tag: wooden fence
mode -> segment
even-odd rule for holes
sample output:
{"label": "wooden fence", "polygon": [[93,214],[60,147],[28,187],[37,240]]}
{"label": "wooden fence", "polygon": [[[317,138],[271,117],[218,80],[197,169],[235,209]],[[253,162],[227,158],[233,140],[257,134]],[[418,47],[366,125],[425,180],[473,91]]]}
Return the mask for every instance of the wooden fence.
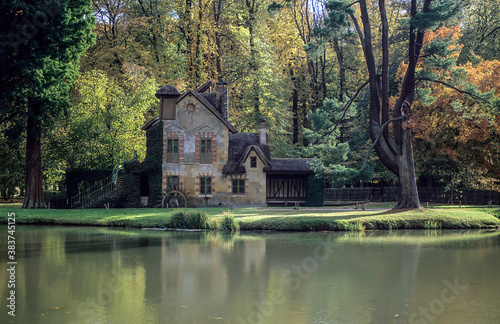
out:
{"label": "wooden fence", "polygon": [[[423,204],[427,202],[432,203],[448,204],[479,205],[488,205],[491,200],[494,205],[500,205],[500,193],[492,190],[475,190],[465,189],[445,190],[445,188],[422,187],[418,188],[420,201]],[[368,201],[377,202],[390,202],[398,200],[399,192],[398,187],[392,187],[376,188],[369,187],[365,188],[325,188],[325,201],[332,202]]]}

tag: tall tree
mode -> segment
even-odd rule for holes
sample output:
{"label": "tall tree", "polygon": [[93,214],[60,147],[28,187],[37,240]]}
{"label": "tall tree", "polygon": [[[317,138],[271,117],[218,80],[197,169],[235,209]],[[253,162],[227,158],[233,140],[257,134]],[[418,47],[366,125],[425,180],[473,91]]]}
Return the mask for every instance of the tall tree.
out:
{"label": "tall tree", "polygon": [[49,1],[27,0],[14,0],[0,4],[0,55],[4,60],[4,67],[0,86],[1,114],[2,122],[9,120],[24,121],[24,125],[17,123],[11,127],[26,130],[26,187],[23,208],[42,208],[46,207],[42,192],[42,168],[41,164],[42,152],[41,139],[43,130],[51,127],[68,106],[71,86],[78,73],[78,64],[81,57],[93,40],[92,28],[95,20],[90,10],[91,2],[87,0],[53,0]]}
{"label": "tall tree", "polygon": [[[411,0],[408,7],[407,48],[407,54],[408,66],[392,110],[392,118],[390,118],[390,77],[389,73],[390,61],[389,39],[390,35],[388,14],[385,0],[378,0],[378,14],[370,11],[366,0],[359,0],[358,3],[362,26],[360,25],[351,4],[345,3],[344,9],[348,12],[361,42],[369,77],[370,95],[370,115],[369,126],[371,138],[376,152],[382,163],[397,176],[399,187],[399,201],[396,208],[420,208],[420,204],[416,182],[412,143],[411,123],[410,119],[413,102],[415,98],[416,69],[420,57],[425,31],[449,19],[458,6],[454,1],[425,0],[421,3],[416,0]],[[372,25],[374,16],[381,21],[380,27],[381,51],[375,50],[373,43]],[[392,123],[392,134],[387,126]]]}

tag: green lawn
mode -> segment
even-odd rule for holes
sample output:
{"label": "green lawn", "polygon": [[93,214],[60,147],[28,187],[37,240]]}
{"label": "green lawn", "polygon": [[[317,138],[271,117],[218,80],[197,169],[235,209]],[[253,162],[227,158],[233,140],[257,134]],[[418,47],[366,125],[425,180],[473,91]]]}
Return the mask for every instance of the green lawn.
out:
{"label": "green lawn", "polygon": [[[343,207],[303,208],[296,210],[292,208],[210,208],[186,209],[182,210],[186,214],[202,212],[211,220],[216,221],[222,219],[223,215],[232,215],[242,230],[271,230],[294,231],[396,229],[441,228],[452,229],[496,227],[500,226],[500,207],[487,208],[487,206],[469,206],[457,207],[435,206],[420,210],[396,211],[390,209],[395,203],[370,203],[356,209],[352,206]],[[16,213],[16,224],[46,224],[67,225],[143,227],[170,227],[173,214],[181,210],[175,209],[139,208],[115,209],[71,209],[67,210],[53,209],[23,210],[20,205],[0,204],[0,222],[6,223],[8,213]]]}

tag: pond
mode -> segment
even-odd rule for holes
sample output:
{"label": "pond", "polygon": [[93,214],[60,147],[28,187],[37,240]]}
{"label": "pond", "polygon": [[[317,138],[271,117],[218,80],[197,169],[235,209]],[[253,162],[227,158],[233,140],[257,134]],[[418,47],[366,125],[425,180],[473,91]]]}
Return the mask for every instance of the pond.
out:
{"label": "pond", "polygon": [[[18,226],[16,231],[15,300],[15,318],[8,315],[9,282],[10,274],[6,270],[0,272],[0,295],[3,302],[0,323],[30,323],[420,323],[500,323],[500,231],[395,231],[296,233],[240,233],[229,235],[211,232],[178,232],[97,228]],[[2,266],[7,269],[7,230],[0,232],[0,258]]]}

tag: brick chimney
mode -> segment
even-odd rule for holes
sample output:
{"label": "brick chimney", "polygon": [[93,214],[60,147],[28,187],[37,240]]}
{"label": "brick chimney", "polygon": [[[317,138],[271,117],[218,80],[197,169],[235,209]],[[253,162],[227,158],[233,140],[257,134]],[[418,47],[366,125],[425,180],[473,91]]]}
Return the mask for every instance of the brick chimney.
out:
{"label": "brick chimney", "polygon": [[222,116],[227,120],[229,120],[229,112],[228,91],[228,84],[222,77],[218,77],[220,78],[216,84],[216,102],[220,112],[221,112]]}
{"label": "brick chimney", "polygon": [[262,117],[260,117],[259,122],[259,144],[268,144],[268,139],[266,125],[266,118]]}

